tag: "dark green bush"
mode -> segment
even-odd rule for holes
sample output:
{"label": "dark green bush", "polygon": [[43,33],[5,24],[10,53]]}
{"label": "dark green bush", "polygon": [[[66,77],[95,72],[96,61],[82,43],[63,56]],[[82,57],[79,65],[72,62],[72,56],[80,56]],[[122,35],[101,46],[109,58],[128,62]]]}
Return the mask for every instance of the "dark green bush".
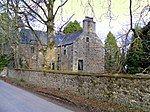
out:
{"label": "dark green bush", "polygon": [[133,74],[142,72],[142,70],[137,67],[129,67],[128,69],[128,73]]}
{"label": "dark green bush", "polygon": [[0,70],[4,69],[2,68],[9,66],[7,65],[11,63],[13,59],[13,55],[0,55]]}

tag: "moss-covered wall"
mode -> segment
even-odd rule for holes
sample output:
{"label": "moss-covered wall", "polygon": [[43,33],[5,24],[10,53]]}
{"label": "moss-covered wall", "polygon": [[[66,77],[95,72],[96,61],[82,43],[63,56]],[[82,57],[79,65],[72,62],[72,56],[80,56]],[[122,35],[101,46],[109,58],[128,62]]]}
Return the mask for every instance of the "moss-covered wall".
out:
{"label": "moss-covered wall", "polygon": [[61,72],[44,71],[24,70],[9,70],[9,76],[13,77],[14,78],[19,78],[24,80],[28,82],[29,83],[35,84],[43,87],[54,88],[61,91],[66,91],[71,93],[75,95],[80,95],[84,96],[88,98],[117,103],[123,105],[131,107],[135,107],[142,108],[145,110],[150,111],[150,76],[140,76],[128,75],[116,76],[100,74],[77,73],[73,72],[67,73],[68,72],[59,73]]}

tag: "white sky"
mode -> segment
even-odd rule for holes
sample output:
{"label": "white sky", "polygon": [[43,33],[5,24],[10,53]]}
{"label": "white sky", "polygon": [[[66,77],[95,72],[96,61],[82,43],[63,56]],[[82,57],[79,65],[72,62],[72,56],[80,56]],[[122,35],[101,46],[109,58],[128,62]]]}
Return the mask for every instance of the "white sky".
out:
{"label": "white sky", "polygon": [[[127,29],[127,23],[128,25],[130,20],[129,17],[129,0],[112,0],[112,4],[111,2],[112,7],[111,7],[113,15],[113,18],[109,26],[109,18],[106,17],[108,8],[106,7],[107,5],[107,1],[110,1],[108,0],[89,0],[92,4],[91,5],[93,6],[95,14],[95,19],[94,19],[96,23],[96,32],[99,36],[103,36],[101,37],[102,41],[109,31],[112,31],[112,33],[116,34],[123,29]],[[64,21],[62,21],[62,17],[61,17],[59,12],[58,16],[59,15],[55,21],[58,21],[56,22],[55,23],[56,27],[66,22],[63,22],[66,21],[72,14],[75,14],[71,20],[72,21],[76,20],[82,24],[82,20],[87,16],[93,17],[94,15],[91,10],[90,6],[87,3],[88,0],[73,0],[69,0],[63,8],[63,19]],[[148,4],[149,0],[133,0],[133,12],[140,12],[143,7]],[[138,17],[139,19],[139,14],[137,15],[135,15],[134,21],[137,21]],[[55,6],[57,7],[59,3],[56,2]],[[150,13],[148,18],[148,15],[147,17],[150,21]],[[141,8],[137,9],[139,6],[140,4]],[[138,5],[137,1],[141,1],[140,2]],[[58,1],[60,0],[56,0]]]}
{"label": "white sky", "polygon": [[[112,16],[113,17],[111,23],[109,24],[110,21],[108,17],[106,16],[110,13],[107,13],[108,9],[107,1],[110,1],[108,0],[69,0],[62,9],[63,10],[59,10],[59,11],[56,18],[55,19],[55,29],[58,30],[58,26],[59,27],[65,23],[73,14],[75,14],[71,20],[72,21],[77,20],[81,25],[82,27],[82,22],[86,15],[87,16],[94,17],[94,21],[96,22],[96,32],[102,40],[103,41],[104,41],[106,37],[108,32],[110,31],[114,34],[116,35],[119,32],[123,30],[121,29],[127,29],[130,21],[129,14],[129,0],[112,0],[111,6]],[[140,15],[139,12],[141,12],[142,8],[148,4],[150,5],[150,1],[148,0],[132,0],[133,2],[133,10],[134,16],[133,21],[137,21],[138,20]],[[60,1],[66,1],[64,0],[56,0],[55,5],[54,12],[59,5],[60,5]],[[92,8],[88,5],[87,1],[91,1],[91,4],[94,9],[94,14],[91,9]],[[150,13],[146,18],[148,23],[148,20],[150,20]],[[39,30],[39,26],[37,26],[38,28]],[[141,6],[140,7],[140,8],[137,7]]]}

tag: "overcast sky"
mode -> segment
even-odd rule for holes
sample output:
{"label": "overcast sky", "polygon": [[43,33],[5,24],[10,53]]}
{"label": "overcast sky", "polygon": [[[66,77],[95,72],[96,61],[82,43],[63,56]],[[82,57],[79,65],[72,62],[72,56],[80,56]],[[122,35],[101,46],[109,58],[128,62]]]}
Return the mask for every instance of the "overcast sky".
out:
{"label": "overcast sky", "polygon": [[[59,26],[60,26],[66,22],[70,17],[71,15],[76,14],[72,17],[71,21],[77,20],[81,25],[82,27],[82,22],[86,15],[87,16],[94,17],[94,21],[96,22],[96,32],[100,37],[103,41],[104,40],[108,32],[110,31],[116,35],[119,32],[123,30],[121,29],[127,29],[130,21],[129,14],[129,0],[112,0],[111,4],[111,11],[113,12],[109,13],[107,12],[108,10],[108,2],[106,2],[110,0],[69,0],[62,9],[62,10],[59,11],[55,20],[55,29],[57,30]],[[141,12],[142,8],[148,4],[149,0],[133,0],[133,9],[134,17],[136,17],[132,20],[136,21],[138,20],[140,15],[139,12]],[[54,9],[55,11],[57,6],[60,5],[60,1],[64,1],[62,0],[57,0],[55,3],[55,9]],[[112,16],[112,20],[110,24],[110,18],[108,18],[108,14]],[[90,6],[87,1],[91,1],[92,9]],[[147,15],[147,20],[149,19],[150,21],[150,13],[148,17]],[[94,12],[93,14],[92,8],[93,8]],[[140,5],[140,9],[139,7]]]}
{"label": "overcast sky", "polygon": [[[106,34],[110,31],[111,31],[115,34],[123,29],[126,29],[128,24],[129,24],[130,19],[129,18],[129,0],[112,0],[111,6],[112,12],[111,17],[112,15],[112,20],[110,24],[109,25],[110,19],[106,16],[111,14],[107,13],[108,9],[107,1],[110,1],[108,0],[88,0],[91,1],[91,4],[94,9],[94,13],[93,14],[92,8],[88,4],[87,0],[69,0],[69,1],[63,8],[63,19],[64,21],[60,21],[62,20],[61,16],[60,16],[55,20],[57,21],[56,27],[60,25],[58,24],[62,24],[73,14],[75,14],[71,20],[72,21],[76,20],[82,24],[82,20],[86,17],[85,16],[95,17],[96,27],[96,31],[98,35],[101,35],[106,36]],[[133,9],[135,14],[140,12],[145,5],[147,5],[149,0],[142,0],[139,4],[135,1],[139,1],[141,0],[133,0]],[[138,15],[135,15],[134,21],[137,21],[139,17],[139,13]],[[58,2],[54,5],[57,7]],[[137,8],[140,6],[141,6],[141,8]],[[149,21],[150,19],[150,14],[149,16]],[[61,14],[57,14],[59,15]],[[148,16],[147,17],[148,19]]]}

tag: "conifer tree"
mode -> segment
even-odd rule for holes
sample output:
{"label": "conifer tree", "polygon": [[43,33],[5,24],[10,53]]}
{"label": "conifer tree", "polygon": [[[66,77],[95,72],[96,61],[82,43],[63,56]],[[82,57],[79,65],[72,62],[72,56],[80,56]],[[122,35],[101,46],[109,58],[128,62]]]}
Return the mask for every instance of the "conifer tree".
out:
{"label": "conifer tree", "polygon": [[119,57],[120,51],[115,38],[113,34],[110,32],[109,32],[105,41],[105,70],[108,72],[117,72],[119,68],[119,62],[120,64],[119,59],[120,61]]}
{"label": "conifer tree", "polygon": [[149,33],[150,35],[150,30],[148,30],[145,32],[144,30],[146,26],[144,28],[140,29],[142,28],[138,29],[140,28],[136,28],[136,33],[137,37],[136,38],[133,34],[132,41],[132,43],[128,51],[127,58],[128,73],[136,73],[145,71],[146,68],[148,72],[150,70],[148,69],[150,66],[150,49],[149,45],[150,37]]}

